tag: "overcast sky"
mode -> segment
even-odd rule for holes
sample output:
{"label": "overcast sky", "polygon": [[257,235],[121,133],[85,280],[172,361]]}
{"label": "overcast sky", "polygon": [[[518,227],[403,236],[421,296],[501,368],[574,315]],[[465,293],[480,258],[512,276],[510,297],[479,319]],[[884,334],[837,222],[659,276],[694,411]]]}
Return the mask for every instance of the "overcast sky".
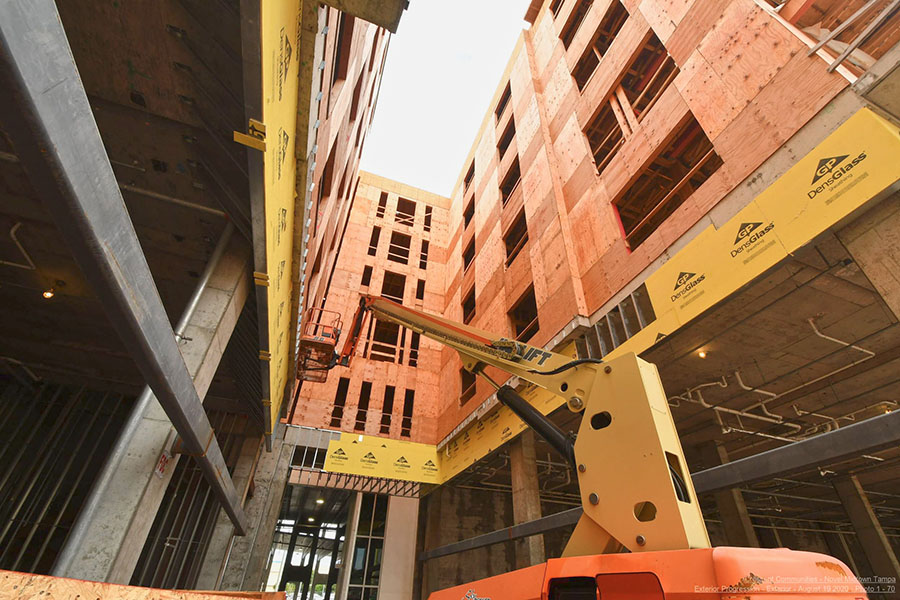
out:
{"label": "overcast sky", "polygon": [[521,30],[527,26],[524,17],[529,0],[411,0],[390,43],[379,99],[361,158],[361,169],[439,194],[449,196],[480,125]]}

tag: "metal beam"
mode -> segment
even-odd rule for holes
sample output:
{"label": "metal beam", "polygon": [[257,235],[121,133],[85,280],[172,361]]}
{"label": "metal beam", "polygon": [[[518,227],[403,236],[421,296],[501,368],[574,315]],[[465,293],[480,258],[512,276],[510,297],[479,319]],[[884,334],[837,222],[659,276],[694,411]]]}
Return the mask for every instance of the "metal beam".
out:
{"label": "metal beam", "polygon": [[583,514],[582,507],[577,507],[538,519],[439,547],[419,553],[418,560],[423,561],[499,543],[515,540],[543,533],[571,525],[575,525]]}
{"label": "metal beam", "polygon": [[820,435],[705,470],[691,476],[697,493],[711,492],[831,464],[881,450],[900,443],[900,411],[894,411]]}
{"label": "metal beam", "polygon": [[208,482],[241,535],[246,531],[246,519],[212,429],[179,350],[174,335],[122,197],[102,141],[53,0],[0,0],[0,116],[30,181],[52,217],[126,347],[183,440],[188,453],[195,455]]}

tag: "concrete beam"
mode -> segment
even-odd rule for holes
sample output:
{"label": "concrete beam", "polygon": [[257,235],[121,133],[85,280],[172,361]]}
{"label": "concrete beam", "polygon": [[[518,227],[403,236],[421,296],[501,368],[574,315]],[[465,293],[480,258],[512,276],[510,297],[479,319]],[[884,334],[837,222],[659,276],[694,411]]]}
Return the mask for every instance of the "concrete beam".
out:
{"label": "concrete beam", "polygon": [[0,96],[0,115],[26,173],[126,348],[184,441],[186,450],[197,457],[203,474],[239,529],[243,530],[244,518],[221,452],[177,344],[169,321],[118,186],[55,5],[54,0],[8,0],[0,3]]}
{"label": "concrete beam", "polygon": [[231,590],[259,591],[267,575],[268,560],[276,525],[279,515],[286,482],[290,471],[289,466],[294,446],[284,441],[284,428],[279,428],[273,436],[272,450],[261,454],[253,476],[254,495],[243,505],[250,525],[246,536],[231,538],[227,559],[218,589]]}
{"label": "concrete beam", "polygon": [[[205,554],[195,587],[202,590],[214,590],[219,589],[222,579],[226,562],[234,535],[234,528],[227,515],[224,511],[220,510],[211,536],[207,545]],[[233,480],[242,498],[242,506],[246,505],[255,469],[260,458],[262,449],[262,437],[257,438],[246,438],[242,446],[238,460],[232,475]]]}
{"label": "concrete beam", "polygon": [[[73,557],[64,571],[56,574],[63,576],[125,584],[129,582],[180,455],[172,455],[170,451],[176,435],[170,420],[156,399],[152,397],[141,418],[121,460],[112,473],[108,486],[90,520],[81,543],[72,549]],[[180,349],[200,399],[205,397],[247,297],[250,285],[249,251],[243,239],[233,236],[212,274],[188,323]],[[162,473],[156,473],[156,467],[164,452],[171,458]]]}
{"label": "concrete beam", "polygon": [[879,577],[892,578],[894,582],[900,580],[900,563],[878,520],[866,495],[855,475],[838,478],[833,481],[833,486],[856,532],[858,540],[873,571],[872,575]]}
{"label": "concrete beam", "polygon": [[[510,444],[510,459],[512,490],[512,499],[514,523],[519,524],[539,519],[542,515],[535,449],[535,439],[533,431],[527,430]],[[543,536],[537,535],[516,540],[516,568],[522,568],[542,563],[546,560]]]}
{"label": "concrete beam", "polygon": [[365,0],[325,0],[325,4],[335,8],[345,13],[382,27],[396,34],[402,13],[408,6],[408,0],[385,0],[381,1]]}

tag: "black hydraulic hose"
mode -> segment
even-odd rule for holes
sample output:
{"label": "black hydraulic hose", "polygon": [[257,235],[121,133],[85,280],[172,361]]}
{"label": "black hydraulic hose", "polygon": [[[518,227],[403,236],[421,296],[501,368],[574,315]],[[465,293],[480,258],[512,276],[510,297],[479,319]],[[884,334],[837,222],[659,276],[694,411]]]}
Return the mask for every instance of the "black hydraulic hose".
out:
{"label": "black hydraulic hose", "polygon": [[574,450],[574,443],[571,438],[544,415],[519,395],[514,389],[507,385],[503,385],[497,391],[497,399],[511,410],[566,459],[574,469],[576,465]]}
{"label": "black hydraulic hose", "polygon": [[603,364],[603,360],[591,358],[586,358],[580,359],[573,360],[552,370],[547,371],[529,370],[528,372],[533,374],[549,376],[550,375],[555,375],[575,367],[582,364]]}
{"label": "black hydraulic hose", "polygon": [[687,486],[685,482],[675,469],[670,465],[668,465],[669,471],[671,476],[678,500],[685,502],[690,502]]}

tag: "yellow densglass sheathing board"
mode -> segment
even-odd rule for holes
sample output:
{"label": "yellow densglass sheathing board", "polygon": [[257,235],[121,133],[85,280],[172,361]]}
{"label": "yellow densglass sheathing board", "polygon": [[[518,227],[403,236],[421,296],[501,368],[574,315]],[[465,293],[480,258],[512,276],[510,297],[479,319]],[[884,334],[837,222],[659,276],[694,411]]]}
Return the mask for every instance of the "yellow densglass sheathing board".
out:
{"label": "yellow densglass sheathing board", "polygon": [[[718,230],[710,226],[647,279],[646,286],[656,314],[661,317],[673,310],[680,325],[684,325],[847,216],[900,179],[900,138],[897,128],[868,109],[863,109],[853,116]],[[646,348],[630,347],[631,351],[639,352]]]}
{"label": "yellow densglass sheathing board", "polygon": [[298,47],[300,0],[264,0],[261,4],[261,40],[263,100],[263,121],[266,127],[266,148],[264,154],[264,200],[265,212],[268,324],[269,346],[269,396],[270,426],[267,434],[271,434],[271,423],[277,423],[288,375],[290,328],[292,241],[296,175],[294,155],[299,81]]}
{"label": "yellow densglass sheathing board", "polygon": [[[896,127],[866,108],[849,119],[754,200],[720,228],[710,226],[649,277],[646,285],[657,316],[655,321],[607,355],[609,360],[629,352],[640,353],[736,291],[900,180],[900,133]],[[464,428],[436,455],[440,482],[448,480],[525,429],[526,425],[507,408],[502,406]],[[564,404],[563,398],[532,385],[521,394],[545,415]],[[381,438],[367,438],[354,444],[348,435],[346,443],[354,447],[354,458],[346,461],[360,463],[362,449],[381,442]],[[326,469],[361,474],[374,474],[374,469],[355,464],[352,471],[344,470],[341,461],[326,462]],[[575,355],[574,344],[560,350],[560,354]],[[346,448],[343,435],[339,447]]]}
{"label": "yellow densglass sheathing board", "polygon": [[426,483],[438,484],[444,481],[440,472],[436,446],[364,435],[342,434],[339,440],[330,440],[324,468],[327,471]]}

